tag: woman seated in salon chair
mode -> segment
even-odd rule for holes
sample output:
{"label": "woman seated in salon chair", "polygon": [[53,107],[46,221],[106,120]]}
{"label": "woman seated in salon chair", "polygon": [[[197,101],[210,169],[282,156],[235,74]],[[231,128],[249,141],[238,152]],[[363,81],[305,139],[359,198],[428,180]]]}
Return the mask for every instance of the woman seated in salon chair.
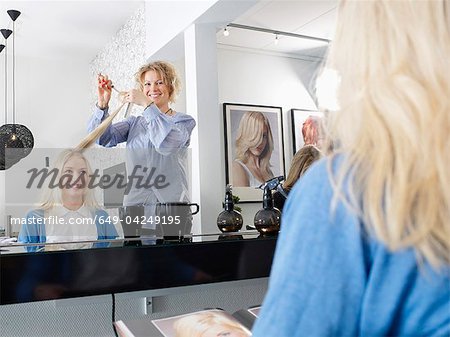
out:
{"label": "woman seated in salon chair", "polygon": [[[55,188],[48,187],[42,201],[38,207],[28,212],[19,234],[18,241],[24,243],[56,243],[79,242],[75,244],[53,245],[47,246],[46,250],[59,249],[72,249],[89,247],[93,245],[85,241],[92,241],[110,239],[114,239],[118,237],[117,231],[105,211],[100,208],[95,199],[93,190],[87,186],[87,178],[91,173],[91,168],[85,157],[80,151],[72,150],[64,150],[56,160],[57,180],[59,186]],[[27,246],[28,251],[42,250],[42,246]],[[93,246],[102,246],[106,243],[97,243]]]}

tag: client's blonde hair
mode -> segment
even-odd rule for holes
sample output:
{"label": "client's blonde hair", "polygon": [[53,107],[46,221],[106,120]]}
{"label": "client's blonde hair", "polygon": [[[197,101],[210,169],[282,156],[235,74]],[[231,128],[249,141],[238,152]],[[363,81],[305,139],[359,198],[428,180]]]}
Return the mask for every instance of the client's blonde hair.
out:
{"label": "client's blonde hair", "polygon": [[448,71],[450,67],[450,29],[449,2],[444,0],[424,1],[380,1],[343,1],[340,6],[337,30],[328,58],[327,67],[336,70],[341,78],[338,90],[339,111],[330,115],[331,128],[330,135],[337,151],[343,154],[344,161],[335,181],[335,197],[339,194],[348,177],[350,194],[346,199],[362,218],[366,228],[393,251],[409,247],[414,248],[420,260],[424,259],[436,267],[450,262],[450,86]]}
{"label": "client's blonde hair", "polygon": [[[83,153],[77,150],[70,149],[66,149],[61,152],[54,163],[53,168],[50,172],[50,174],[54,168],[56,171],[56,177],[55,181],[57,184],[61,183],[62,178],[64,174],[64,167],[68,160],[74,157],[78,157],[84,160],[86,167],[87,171],[83,182],[87,185],[89,182],[89,178],[92,174],[92,170],[88,160],[86,158]],[[45,188],[42,200],[39,206],[40,209],[47,210],[59,205],[63,205],[63,201],[61,195],[61,189],[59,186],[53,188],[49,186]],[[85,193],[83,197],[83,204],[88,207],[95,208],[100,208],[95,198],[94,191],[90,188],[86,188]]]}
{"label": "client's blonde hair", "polygon": [[95,143],[95,142],[106,130],[112,123],[113,120],[117,115],[126,103],[127,102],[123,102],[116,110],[103,121],[102,121],[100,125],[85,137],[75,148],[75,150],[79,151],[83,151],[83,150],[88,148]]}

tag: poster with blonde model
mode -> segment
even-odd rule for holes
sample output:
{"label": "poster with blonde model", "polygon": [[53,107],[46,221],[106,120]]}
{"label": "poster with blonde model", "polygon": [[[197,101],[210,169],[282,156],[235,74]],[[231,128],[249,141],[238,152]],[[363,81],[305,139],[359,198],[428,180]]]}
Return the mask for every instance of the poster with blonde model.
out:
{"label": "poster with blonde model", "polygon": [[223,105],[225,136],[225,159],[226,183],[233,185],[233,192],[239,197],[241,202],[258,202],[262,200],[262,191],[257,188],[272,177],[284,176],[285,172],[282,116],[281,107],[225,103]]}

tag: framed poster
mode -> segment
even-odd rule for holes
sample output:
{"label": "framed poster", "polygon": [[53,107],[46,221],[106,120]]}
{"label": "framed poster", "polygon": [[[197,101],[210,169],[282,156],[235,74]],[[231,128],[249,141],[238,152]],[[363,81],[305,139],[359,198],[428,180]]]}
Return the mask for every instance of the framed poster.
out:
{"label": "framed poster", "polygon": [[226,182],[233,185],[233,193],[239,196],[241,202],[258,202],[262,200],[263,191],[257,188],[272,177],[284,176],[285,172],[282,115],[282,107],[243,104],[225,103],[223,105],[225,136],[225,162]]}
{"label": "framed poster", "polygon": [[324,138],[323,124],[322,120],[324,116],[322,112],[313,110],[295,109],[291,109],[292,140],[293,146],[293,150],[294,154],[305,145],[310,144],[314,145],[320,149]]}

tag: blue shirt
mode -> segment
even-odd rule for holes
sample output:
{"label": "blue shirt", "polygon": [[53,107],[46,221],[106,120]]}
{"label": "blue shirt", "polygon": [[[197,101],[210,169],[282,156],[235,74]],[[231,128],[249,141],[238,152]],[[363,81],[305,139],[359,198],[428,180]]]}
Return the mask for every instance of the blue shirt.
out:
{"label": "blue shirt", "polygon": [[[161,149],[168,148],[170,149],[188,147],[190,143],[190,139],[191,133],[196,124],[194,119],[190,116],[181,112],[177,112],[172,116],[162,114],[156,105],[152,104],[143,111],[142,116],[131,116],[125,120],[110,125],[103,134],[96,142],[103,146],[112,147],[123,142],[127,142],[127,148],[145,149],[152,148]],[[89,122],[88,129],[89,132],[93,131],[101,122],[109,116],[108,109],[102,110],[95,106],[95,110]]]}
{"label": "blue shirt", "polygon": [[[22,226],[18,238],[18,242],[29,243],[46,243],[46,234],[44,218],[45,211],[41,209],[36,209],[27,213],[26,222]],[[97,240],[109,240],[117,238],[118,234],[107,212],[103,210],[98,209],[92,212],[96,218]],[[34,251],[38,249],[38,246],[30,246],[26,248],[29,251]],[[100,243],[96,243],[95,247],[101,247],[106,246],[109,244]]]}
{"label": "blue shirt", "polygon": [[410,249],[393,252],[389,251],[384,244],[365,234],[362,225],[356,216],[339,203],[334,213],[330,212],[333,193],[327,170],[327,159],[323,159],[309,170],[300,180],[290,194],[283,212],[283,218],[270,278],[269,289],[264,301],[260,316],[254,326],[253,337],[338,336],[450,336],[450,272],[447,265],[438,274],[428,264],[418,267],[414,251]]}
{"label": "blue shirt", "polygon": [[[126,165],[128,176],[133,172],[144,177],[143,182],[147,179],[152,168],[156,169],[152,176],[163,175],[168,186],[161,189],[154,188],[150,189],[133,186],[129,194],[125,196],[124,205],[134,205],[139,204],[152,205],[158,202],[168,202],[189,201],[189,197],[187,173],[187,149],[189,145],[192,131],[196,124],[195,120],[189,115],[177,112],[172,116],[163,115],[156,105],[152,104],[144,110],[142,116],[132,116],[120,122],[110,125],[97,141],[101,146],[112,147],[126,141],[127,152]],[[88,127],[89,132],[93,131],[108,115],[107,109],[104,111],[96,107]]]}

